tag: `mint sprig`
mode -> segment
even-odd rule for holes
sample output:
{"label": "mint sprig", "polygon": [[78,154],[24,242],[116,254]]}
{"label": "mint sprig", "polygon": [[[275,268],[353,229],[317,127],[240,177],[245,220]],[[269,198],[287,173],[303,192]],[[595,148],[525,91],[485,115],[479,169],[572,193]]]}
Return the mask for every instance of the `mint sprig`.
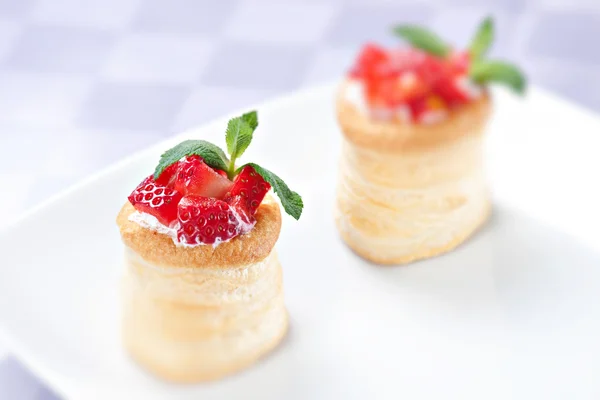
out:
{"label": "mint sprig", "polygon": [[229,160],[221,148],[209,142],[202,140],[187,140],[168,150],[162,154],[159,163],[155,169],[154,178],[158,179],[164,170],[181,159],[188,156],[195,155],[201,156],[206,164],[213,168],[221,170],[227,170]]}
{"label": "mint sprig", "polygon": [[246,166],[251,166],[264,180],[270,184],[280,199],[283,207],[286,212],[287,213],[297,220],[300,218],[303,208],[303,202],[301,196],[297,193],[289,189],[285,182],[275,174],[268,170],[254,163],[248,163],[241,167],[239,170]]}
{"label": "mint sprig", "polygon": [[489,60],[480,60],[473,63],[470,70],[469,75],[472,80],[478,84],[497,83],[505,85],[517,93],[523,95],[526,90],[526,78],[519,68],[512,64],[500,61]]}
{"label": "mint sprig", "polygon": [[[501,61],[484,59],[488,52],[495,38],[495,23],[492,17],[488,16],[480,23],[468,49],[471,62],[468,77],[476,83],[482,85],[490,83],[503,84],[519,94],[524,94],[527,86],[526,77],[520,69],[512,64]],[[452,48],[441,38],[436,34],[424,28],[414,25],[400,25],[393,28],[394,33],[405,40],[414,47],[438,57],[445,58],[452,56]]]}
{"label": "mint sprig", "polygon": [[450,52],[451,48],[436,34],[424,28],[414,25],[401,25],[393,28],[393,32],[408,42],[414,47],[439,57],[446,57]]}
{"label": "mint sprig", "polygon": [[[229,120],[226,131],[226,139],[227,149],[231,159],[230,160],[227,171],[229,177],[232,178],[235,171],[235,162],[238,157],[242,155],[249,145],[251,143],[254,129],[248,121],[252,122],[256,120],[255,128],[257,125],[257,118],[245,117],[251,114],[249,113]],[[253,115],[257,115],[255,111]]]}
{"label": "mint sprig", "polygon": [[[212,143],[201,140],[187,140],[168,150],[162,154],[159,163],[155,169],[154,178],[158,179],[166,168],[187,156],[197,155],[203,158],[204,162],[213,168],[226,171],[232,181],[243,167],[235,169],[235,160],[245,152],[252,140],[254,131],[258,125],[257,111],[251,111],[228,121],[225,137],[230,160],[222,149]],[[297,220],[301,215],[303,208],[303,201],[299,194],[291,190],[282,179],[272,172],[254,163],[248,163],[243,166],[251,166],[265,181],[269,183],[280,200],[285,211]]]}
{"label": "mint sprig", "polygon": [[491,46],[494,39],[494,22],[492,17],[487,17],[479,26],[473,38],[469,47],[469,54],[473,60],[477,60],[482,58],[487,52]]}

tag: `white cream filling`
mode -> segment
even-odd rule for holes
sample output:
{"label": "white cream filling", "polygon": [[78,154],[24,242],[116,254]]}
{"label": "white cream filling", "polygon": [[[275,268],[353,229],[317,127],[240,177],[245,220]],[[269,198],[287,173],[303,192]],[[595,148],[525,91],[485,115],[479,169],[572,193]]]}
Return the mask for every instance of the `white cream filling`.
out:
{"label": "white cream filling", "polygon": [[157,218],[147,213],[135,211],[128,218],[128,220],[136,223],[142,227],[171,237],[176,241],[176,232],[177,230],[175,226],[171,228],[166,226],[160,222],[159,222]]}

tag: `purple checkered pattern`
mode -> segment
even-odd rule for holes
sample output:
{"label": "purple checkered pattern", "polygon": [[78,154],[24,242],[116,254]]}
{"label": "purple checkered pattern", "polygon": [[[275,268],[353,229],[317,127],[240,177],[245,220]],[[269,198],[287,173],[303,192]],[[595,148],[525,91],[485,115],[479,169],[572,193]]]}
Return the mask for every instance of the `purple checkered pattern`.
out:
{"label": "purple checkered pattern", "polygon": [[[535,83],[548,87],[592,109],[600,110],[600,54],[596,41],[600,34],[600,3],[596,0],[427,0],[423,1],[345,0],[167,0],[0,0],[0,187],[0,224],[9,223],[16,215],[89,174],[141,148],[227,112],[297,88],[339,78],[363,41],[397,42],[387,30],[395,22],[426,23],[457,43],[466,43],[479,19],[490,13],[495,14],[500,34],[496,41],[495,56],[514,59],[523,65]],[[57,398],[12,357],[0,359],[0,399],[45,400]]]}

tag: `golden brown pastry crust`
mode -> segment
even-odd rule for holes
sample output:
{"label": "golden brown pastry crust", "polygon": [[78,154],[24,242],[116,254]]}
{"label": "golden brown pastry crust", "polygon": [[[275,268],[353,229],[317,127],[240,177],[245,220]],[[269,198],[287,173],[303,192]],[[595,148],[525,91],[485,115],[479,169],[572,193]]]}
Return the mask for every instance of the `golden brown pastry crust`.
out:
{"label": "golden brown pastry crust", "polygon": [[487,94],[481,99],[451,112],[447,119],[431,125],[414,125],[373,120],[344,96],[348,82],[341,87],[337,100],[337,115],[344,137],[340,163],[335,214],[336,224],[341,237],[351,249],[364,258],[380,264],[402,264],[450,251],[464,241],[484,223],[490,212],[490,202],[483,169],[483,132],[491,110],[491,102]]}
{"label": "golden brown pastry crust", "polygon": [[424,246],[414,249],[412,253],[399,256],[392,256],[372,248],[367,249],[363,243],[355,241],[346,229],[340,225],[340,219],[336,217],[336,224],[341,237],[351,250],[361,257],[377,264],[384,265],[400,265],[438,256],[444,254],[453,250],[468,239],[479,230],[489,217],[491,212],[491,204],[486,201],[487,205],[476,221],[470,224],[449,241],[442,245],[434,246]]}
{"label": "golden brown pastry crust", "polygon": [[164,379],[179,382],[196,382],[217,379],[248,366],[277,346],[287,332],[288,318],[284,302],[281,267],[274,246],[278,238],[281,226],[281,216],[278,203],[268,194],[256,213],[257,223],[249,234],[240,236],[217,246],[177,247],[169,236],[147,229],[128,219],[135,209],[126,202],[116,219],[125,245],[125,273],[122,283],[123,318],[122,331],[124,346],[133,359],[149,371]]}
{"label": "golden brown pastry crust", "polygon": [[491,112],[492,104],[489,94],[485,93],[483,97],[457,109],[451,111],[447,119],[431,125],[417,124],[407,124],[396,121],[374,121],[366,115],[347,99],[345,94],[350,82],[344,82],[338,90],[336,102],[337,118],[343,133],[348,141],[359,147],[386,153],[396,153],[421,150],[431,147],[438,146],[461,137],[474,134],[480,134]]}
{"label": "golden brown pastry crust", "polygon": [[[202,353],[190,354],[187,358],[191,362],[184,368],[179,368],[171,364],[165,363],[161,358],[155,358],[145,349],[140,344],[137,337],[131,336],[126,333],[124,337],[125,344],[128,348],[131,357],[138,363],[143,366],[149,371],[165,380],[177,383],[192,383],[212,381],[220,379],[228,375],[233,374],[254,364],[266,354],[274,350],[281,342],[287,332],[288,322],[286,313],[285,318],[281,325],[282,329],[278,330],[275,335],[261,347],[254,350],[243,357],[228,365],[221,365],[204,369],[199,372],[193,365],[192,355],[196,358],[196,362],[202,359]],[[232,348],[235,344],[231,343]]]}
{"label": "golden brown pastry crust", "polygon": [[124,244],[143,257],[146,261],[163,266],[203,268],[213,268],[238,266],[254,263],[264,259],[272,250],[279,237],[281,226],[281,215],[279,205],[268,195],[260,206],[256,215],[257,222],[254,228],[248,234],[235,237],[231,240],[220,244],[215,248],[209,245],[202,245],[194,247],[179,247],[175,245],[170,237],[142,227],[128,218],[136,210],[129,202],[125,203],[118,215],[117,222]]}
{"label": "golden brown pastry crust", "polygon": [[128,352],[140,365],[163,379],[179,382],[196,382],[217,379],[248,366],[275,348],[284,337],[288,327],[288,318],[284,302],[282,279],[282,270],[275,251],[259,262],[243,266],[216,269],[202,268],[177,268],[156,266],[144,260],[130,249],[126,249],[125,256],[126,271],[123,280],[123,341]]}

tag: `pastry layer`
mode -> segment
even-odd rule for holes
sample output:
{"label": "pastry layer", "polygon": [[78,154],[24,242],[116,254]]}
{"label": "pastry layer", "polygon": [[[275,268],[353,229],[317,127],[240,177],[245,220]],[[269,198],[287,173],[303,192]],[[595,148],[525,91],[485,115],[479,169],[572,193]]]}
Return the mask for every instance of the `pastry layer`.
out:
{"label": "pastry layer", "polygon": [[[391,124],[374,122],[348,108],[344,100],[338,97],[338,117],[345,137],[340,164],[335,218],[337,226],[343,239],[356,253],[372,261],[383,264],[400,264],[436,255],[453,249],[473,233],[486,219],[490,211],[490,205],[483,167],[483,131],[489,110],[488,99],[470,108],[455,111],[449,120],[431,126]],[[379,147],[386,143],[388,147],[383,150]]]}
{"label": "pastry layer", "polygon": [[429,148],[444,145],[465,136],[480,135],[491,111],[491,100],[487,92],[480,98],[466,105],[451,111],[446,119],[437,123],[427,125],[419,124],[409,124],[398,121],[376,121],[371,118],[348,99],[346,93],[350,82],[344,82],[339,89],[336,102],[337,116],[344,135],[349,142],[364,149],[370,149],[384,153],[400,153],[425,150]]}
{"label": "pastry layer", "polygon": [[123,334],[125,346],[135,360],[150,371],[165,379],[180,382],[192,382],[216,379],[248,366],[275,347],[283,338],[287,329],[288,321],[283,299],[281,267],[274,249],[261,260],[243,265],[214,268],[180,267],[164,266],[150,263],[130,248],[125,248],[126,273],[123,280]]}
{"label": "pastry layer", "polygon": [[117,218],[117,223],[124,243],[148,262],[164,266],[207,268],[216,268],[236,266],[242,266],[261,261],[271,252],[279,236],[281,225],[281,215],[279,206],[269,194],[260,206],[256,215],[257,222],[254,228],[247,234],[236,237],[215,247],[208,245],[202,245],[191,248],[176,246],[170,237],[142,227],[128,218],[135,210],[132,205],[128,202],[123,206]]}

